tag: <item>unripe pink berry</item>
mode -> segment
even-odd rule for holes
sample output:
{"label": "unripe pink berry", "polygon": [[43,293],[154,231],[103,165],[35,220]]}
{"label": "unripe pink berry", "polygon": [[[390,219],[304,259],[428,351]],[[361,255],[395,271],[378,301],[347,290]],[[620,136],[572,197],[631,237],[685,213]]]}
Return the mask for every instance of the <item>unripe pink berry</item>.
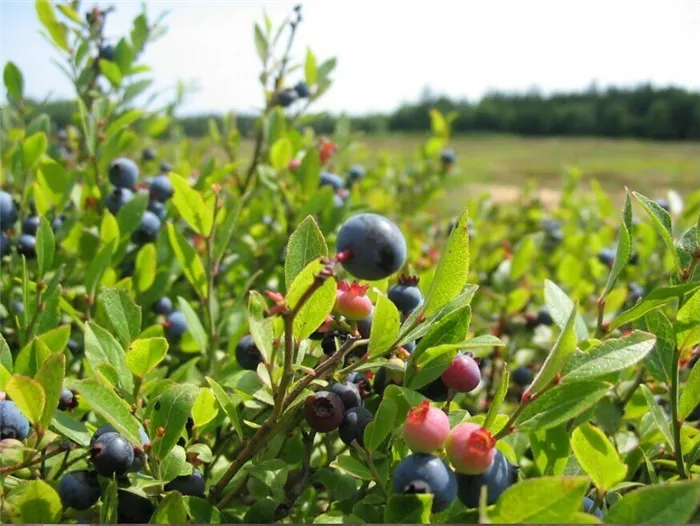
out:
{"label": "unripe pink berry", "polygon": [[496,452],[496,441],[488,430],[475,423],[462,423],[453,428],[447,438],[445,446],[450,461],[457,472],[472,475],[480,474],[487,470],[493,462]]}
{"label": "unripe pink berry", "polygon": [[297,158],[293,158],[288,164],[288,169],[291,171],[295,171],[299,169],[301,165],[301,160]]}
{"label": "unripe pink berry", "polygon": [[461,354],[456,356],[448,368],[443,372],[442,377],[443,383],[449,388],[462,393],[471,392],[479,385],[481,378],[481,373],[478,364],[470,354]]}
{"label": "unripe pink berry", "polygon": [[448,416],[441,410],[435,407],[430,406],[429,400],[425,400],[419,405],[411,409],[408,413],[404,426],[404,440],[406,444],[413,452],[420,453],[430,453],[440,448],[444,443],[450,431],[450,425]]}
{"label": "unripe pink berry", "polygon": [[373,307],[372,300],[365,294],[369,287],[360,285],[356,282],[349,284],[345,281],[341,281],[338,285],[338,289],[336,295],[336,309],[338,313],[353,321],[361,320],[366,318],[371,314]]}

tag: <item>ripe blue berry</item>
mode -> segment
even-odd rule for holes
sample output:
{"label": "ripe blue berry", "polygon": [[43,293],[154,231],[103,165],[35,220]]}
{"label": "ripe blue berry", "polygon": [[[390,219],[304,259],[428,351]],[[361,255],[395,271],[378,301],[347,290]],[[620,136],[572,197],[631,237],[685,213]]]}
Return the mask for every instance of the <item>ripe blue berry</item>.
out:
{"label": "ripe blue berry", "polygon": [[137,164],[129,158],[119,158],[111,163],[109,170],[109,180],[115,187],[122,188],[131,189],[135,186],[139,176],[139,170]]}
{"label": "ripe blue berry", "polygon": [[52,230],[55,232],[61,229],[62,226],[65,219],[65,216],[61,215],[57,216],[56,216],[52,223]]}
{"label": "ripe blue berry", "polygon": [[532,371],[528,368],[524,366],[518,366],[512,373],[512,378],[515,384],[519,386],[524,387],[529,386],[532,382],[534,378]]}
{"label": "ripe blue berry", "polygon": [[348,175],[346,183],[348,187],[351,186],[358,181],[364,178],[366,174],[366,170],[364,166],[356,164],[352,166],[351,165]]}
{"label": "ripe blue berry", "polygon": [[74,339],[70,338],[68,342],[67,346],[71,353],[75,355],[83,351],[80,343]]}
{"label": "ripe blue berry", "polygon": [[603,519],[603,514],[601,510],[597,507],[595,501],[588,497],[584,497],[583,502],[583,508],[585,513],[593,515],[600,519]]}
{"label": "ripe blue berry", "polygon": [[433,495],[432,512],[439,512],[448,508],[454,500],[457,494],[457,481],[454,473],[445,461],[431,454],[417,453],[404,458],[395,469],[392,477],[393,491],[397,494],[429,493]]}
{"label": "ripe blue berry", "polygon": [[115,48],[111,45],[106,45],[99,48],[99,58],[104,59],[110,61],[114,61],[115,57]]}
{"label": "ripe blue berry", "polygon": [[355,384],[357,387],[363,399],[369,396],[371,388],[371,385],[369,380],[365,375],[360,372],[354,372],[347,376],[346,380],[351,383]]}
{"label": "ripe blue berry", "polygon": [[[401,385],[403,381],[403,372],[395,369],[390,369],[387,367],[381,367],[377,372],[374,382],[374,391],[381,397],[388,386],[391,384],[397,385]],[[405,362],[397,358],[392,358],[386,363],[405,368]]]}
{"label": "ripe blue berry", "polygon": [[440,157],[443,164],[448,165],[454,164],[456,161],[456,154],[454,150],[450,148],[445,148],[441,153]]}
{"label": "ripe blue berry", "polygon": [[187,323],[184,314],[178,310],[173,310],[167,317],[165,325],[165,331],[167,335],[173,338],[180,338],[187,330]]}
{"label": "ripe blue berry", "polygon": [[10,253],[11,244],[9,239],[4,232],[0,231],[0,258]]}
{"label": "ripe blue berry", "polygon": [[256,371],[259,363],[263,362],[263,357],[256,345],[251,335],[245,335],[240,340],[236,346],[235,355],[236,353],[236,359],[241,367],[248,370]]}
{"label": "ripe blue berry", "polygon": [[30,425],[28,420],[14,402],[6,400],[0,400],[0,439],[12,439],[23,440],[29,435]]}
{"label": "ripe blue berry", "polygon": [[403,265],[406,259],[407,247],[404,236],[395,224],[382,216],[370,213],[364,213],[352,217],[343,224],[338,234],[336,245],[336,250],[344,268],[355,277],[371,281],[383,279],[398,271]]}
{"label": "ripe blue berry", "polygon": [[357,328],[360,335],[363,339],[369,338],[371,332],[371,328],[373,320],[373,316],[374,312],[372,312],[369,316],[363,319],[357,321]]}
{"label": "ripe blue berry", "polygon": [[100,497],[100,488],[96,474],[93,471],[81,470],[66,473],[61,479],[58,488],[58,493],[64,507],[69,507],[78,510],[84,510],[89,508],[96,504]]}
{"label": "ripe blue berry", "polygon": [[293,89],[286,89],[281,91],[276,94],[276,99],[278,104],[286,108],[292,104],[297,100],[298,96],[297,92]]}
{"label": "ripe blue berry", "polygon": [[113,192],[108,196],[105,203],[107,208],[113,215],[117,215],[120,209],[134,197],[134,195],[132,191],[126,188],[115,188]]}
{"label": "ripe blue berry", "polygon": [[[102,435],[108,433],[117,433],[116,429],[110,424],[105,424],[105,425],[96,430],[92,436],[90,442],[91,447]],[[150,440],[143,427],[139,427],[139,430],[138,430],[142,445],[150,443]]]}
{"label": "ripe blue berry", "polygon": [[142,216],[140,226],[132,233],[132,241],[138,245],[154,242],[156,239],[161,226],[161,220],[152,212],[146,209]]}
{"label": "ripe blue berry", "polygon": [[446,401],[448,394],[449,390],[443,381],[441,377],[438,378],[426,385],[417,390],[419,393],[433,401],[437,402],[442,401]]}
{"label": "ripe blue berry", "polygon": [[547,307],[543,305],[538,312],[537,319],[537,324],[542,325],[551,326],[554,322],[552,317]]}
{"label": "ripe blue berry", "polygon": [[339,435],[343,443],[350,446],[353,441],[357,441],[360,446],[364,446],[363,438],[365,429],[369,423],[373,421],[373,415],[368,409],[360,406],[349,409],[343,416],[339,431]]}
{"label": "ripe blue berry", "polygon": [[184,496],[203,497],[206,485],[205,480],[201,472],[194,468],[193,471],[190,475],[179,476],[165,485],[165,491],[177,491]]}
{"label": "ripe blue berry", "polygon": [[174,192],[169,176],[165,175],[158,175],[154,177],[149,189],[151,199],[162,202],[169,200],[173,196]]}
{"label": "ripe blue berry", "polygon": [[159,315],[166,316],[171,313],[173,308],[173,304],[169,297],[163,296],[153,304],[153,311]]}
{"label": "ripe blue berry", "polygon": [[161,222],[163,222],[167,213],[167,210],[164,203],[150,199],[147,210],[151,212],[158,217]]}
{"label": "ripe blue berry", "polygon": [[612,266],[616,256],[616,251],[611,248],[604,248],[598,252],[598,260],[603,264],[607,266]]}
{"label": "ripe blue berry", "polygon": [[403,349],[405,349],[409,354],[413,352],[415,350],[416,346],[417,345],[415,341],[411,341],[413,342],[409,342],[403,345]]}
{"label": "ripe blue berry", "polygon": [[345,205],[345,201],[342,196],[338,194],[334,194],[333,197],[333,207],[337,209],[337,208],[341,208]]}
{"label": "ripe blue berry", "polygon": [[457,474],[458,492],[458,497],[467,508],[477,508],[479,503],[481,487],[485,485],[488,491],[487,502],[490,505],[494,504],[500,496],[506,489],[517,481],[517,468],[509,463],[503,454],[497,450],[492,465],[484,472],[478,475]]}
{"label": "ripe blue berry", "polygon": [[155,507],[150,500],[139,495],[123,490],[118,490],[117,517],[119,524],[146,524],[150,522],[151,517],[155,511]]}
{"label": "ripe blue berry", "polygon": [[661,208],[670,213],[670,204],[668,200],[664,199],[657,199],[656,202]]}
{"label": "ripe blue berry", "polygon": [[161,172],[166,173],[166,174],[172,171],[173,170],[173,166],[171,163],[167,162],[163,161],[165,162],[161,162],[160,167]]}
{"label": "ripe blue berry", "polygon": [[90,457],[96,471],[102,476],[111,478],[114,474],[118,477],[128,472],[131,468],[134,462],[134,453],[133,446],[121,435],[115,432],[108,432],[100,436],[90,447]]}
{"label": "ripe blue berry", "polygon": [[63,388],[59,396],[58,409],[62,411],[69,411],[73,409],[78,406],[78,401],[74,393],[69,389]]}
{"label": "ripe blue berry", "polygon": [[302,99],[304,98],[308,98],[310,96],[310,92],[308,84],[306,84],[306,82],[301,81],[295,85],[294,89],[298,97]]}
{"label": "ripe blue berry", "polygon": [[24,255],[28,259],[34,259],[36,256],[36,237],[26,234],[24,234],[19,237],[17,244],[17,251],[20,255]]}
{"label": "ripe blue berry", "polygon": [[423,301],[423,297],[421,291],[417,286],[419,279],[414,276],[407,276],[403,275],[399,278],[399,282],[388,290],[387,296],[402,314],[407,315],[414,311]]}
{"label": "ripe blue berry", "polygon": [[339,176],[329,172],[325,171],[321,173],[319,183],[319,187],[327,186],[331,186],[336,192],[342,188],[343,188],[344,183],[343,179]]}
{"label": "ripe blue berry", "polygon": [[157,157],[157,153],[156,149],[149,147],[150,148],[145,148],[142,152],[142,159],[144,162],[148,162],[155,159]]}
{"label": "ripe blue berry", "polygon": [[17,208],[10,194],[4,191],[0,190],[0,230],[6,230],[12,227],[17,220]]}
{"label": "ripe blue berry", "polygon": [[307,422],[314,431],[323,433],[332,431],[339,427],[344,418],[345,409],[342,401],[336,393],[325,391],[320,391],[306,398],[304,410],[304,415]]}
{"label": "ripe blue berry", "polygon": [[636,303],[640,299],[641,299],[645,296],[646,292],[644,288],[638,284],[633,282],[629,284],[629,289],[630,295],[629,302]]}
{"label": "ripe blue berry", "polygon": [[40,223],[40,217],[36,215],[27,217],[22,224],[22,233],[27,235],[36,236]]}
{"label": "ripe blue berry", "polygon": [[[336,331],[326,334],[321,342],[321,347],[325,355],[329,356],[336,352],[339,347],[344,343],[347,338],[347,334],[343,332],[334,332]],[[336,346],[336,339],[338,344]]]}
{"label": "ripe blue berry", "polygon": [[362,399],[359,389],[354,383],[348,381],[344,383],[335,383],[330,387],[330,392],[337,394],[340,398],[346,411],[353,408],[361,405]]}

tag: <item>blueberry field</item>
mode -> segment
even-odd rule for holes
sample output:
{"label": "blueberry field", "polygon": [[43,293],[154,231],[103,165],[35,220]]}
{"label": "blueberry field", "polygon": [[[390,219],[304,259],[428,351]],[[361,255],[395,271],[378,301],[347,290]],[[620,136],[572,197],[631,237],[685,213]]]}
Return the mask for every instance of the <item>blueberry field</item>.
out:
{"label": "blueberry field", "polygon": [[[558,160],[543,168],[526,142],[511,139],[499,172],[487,138],[450,137],[454,115],[430,109],[431,133],[402,139],[362,137],[342,118],[330,134],[314,133],[314,103],[331,90],[337,61],[318,50],[292,53],[303,10],[290,4],[286,20],[261,19],[252,29],[250,46],[259,54],[261,110],[251,135],[245,137],[233,116],[210,124],[207,138],[188,139],[174,118],[184,92],[160,108],[148,103],[150,80],[144,51],[165,33],[165,20],[144,11],[118,39],[104,40],[112,11],[77,3],[36,0],[37,25],[62,57],[57,63],[75,86],[73,123],[61,128],[30,99],[21,69],[12,62],[3,63],[0,220],[0,520],[5,523],[436,523],[699,523],[700,515],[700,173],[693,144],[650,146],[643,155],[614,165],[598,142],[578,152],[579,166],[562,167]],[[544,200],[529,180],[544,170],[558,184],[555,196]],[[518,198],[505,201],[488,192],[497,183],[518,187]]]}

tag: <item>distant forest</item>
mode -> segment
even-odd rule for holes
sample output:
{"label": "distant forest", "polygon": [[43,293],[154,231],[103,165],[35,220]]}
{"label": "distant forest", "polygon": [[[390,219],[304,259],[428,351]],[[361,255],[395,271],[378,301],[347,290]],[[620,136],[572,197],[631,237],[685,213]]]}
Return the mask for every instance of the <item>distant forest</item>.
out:
{"label": "distant forest", "polygon": [[[593,85],[585,91],[545,95],[535,92],[520,94],[493,92],[486,95],[479,101],[456,100],[443,96],[434,96],[427,89],[418,102],[403,104],[393,112],[350,117],[353,130],[379,134],[399,132],[424,132],[430,129],[429,109],[436,108],[445,114],[453,112],[452,133],[502,133],[529,136],[590,136],[668,140],[700,140],[700,93],[672,87],[658,89],[644,83],[633,88],[597,88]],[[192,138],[208,135],[210,119],[221,120],[221,115],[210,114],[177,118],[185,133]],[[47,113],[60,127],[72,122],[75,109],[73,103],[66,101],[56,101],[43,104],[40,111]],[[311,126],[321,133],[332,133],[338,116],[323,114],[314,119]],[[238,125],[243,135],[251,135],[253,118],[245,115],[237,115]]]}

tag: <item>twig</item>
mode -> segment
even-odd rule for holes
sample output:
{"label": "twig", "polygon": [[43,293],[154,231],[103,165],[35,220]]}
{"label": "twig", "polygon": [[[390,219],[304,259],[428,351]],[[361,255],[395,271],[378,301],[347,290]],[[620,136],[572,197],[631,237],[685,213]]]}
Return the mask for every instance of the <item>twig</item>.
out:
{"label": "twig", "polygon": [[356,440],[353,440],[352,445],[360,456],[363,458],[369,467],[376,484],[385,498],[388,499],[388,494],[386,488],[385,488],[380,475],[371,457],[371,454],[366,451],[360,446]]}
{"label": "twig", "polygon": [[524,397],[514,412],[501,430],[493,437],[498,440],[512,433],[515,429],[514,425],[520,415],[526,407],[555,385],[554,383],[551,383],[534,395],[529,397]]}
{"label": "twig", "polygon": [[65,452],[70,445],[71,444],[66,445],[61,445],[51,452],[45,453],[38,457],[35,455],[28,459],[18,464],[2,467],[0,469],[0,473],[10,473],[28,467],[45,462],[48,459]]}
{"label": "twig", "polygon": [[596,333],[596,337],[599,338],[604,334],[603,322],[604,316],[605,303],[605,299],[602,295],[597,301],[597,318]]}
{"label": "twig", "polygon": [[679,476],[683,479],[687,479],[688,475],[685,467],[681,443],[681,423],[679,419],[678,406],[679,363],[679,351],[677,348],[674,353],[671,384],[671,400],[672,422],[674,445],[674,455]]}

